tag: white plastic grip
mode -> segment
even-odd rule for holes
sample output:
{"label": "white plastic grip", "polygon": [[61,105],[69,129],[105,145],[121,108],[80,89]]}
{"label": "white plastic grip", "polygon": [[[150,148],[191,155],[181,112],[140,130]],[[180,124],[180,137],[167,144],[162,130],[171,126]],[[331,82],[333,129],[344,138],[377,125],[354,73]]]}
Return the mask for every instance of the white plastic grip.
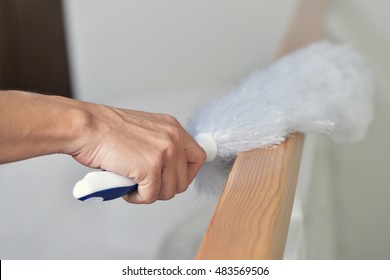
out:
{"label": "white plastic grip", "polygon": [[195,141],[205,150],[206,154],[206,162],[210,162],[216,158],[218,150],[217,144],[213,137],[211,133],[200,133],[195,137]]}

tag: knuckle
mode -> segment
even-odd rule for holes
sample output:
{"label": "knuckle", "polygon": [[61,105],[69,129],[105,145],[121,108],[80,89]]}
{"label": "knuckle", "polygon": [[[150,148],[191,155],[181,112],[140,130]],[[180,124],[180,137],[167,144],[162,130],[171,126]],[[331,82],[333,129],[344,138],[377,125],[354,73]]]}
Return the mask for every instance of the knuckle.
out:
{"label": "knuckle", "polygon": [[173,116],[168,114],[162,114],[163,119],[167,122],[176,126],[177,125],[179,124],[178,120]]}
{"label": "knuckle", "polygon": [[175,143],[172,139],[168,134],[164,134],[161,138],[160,136],[160,152],[163,159],[172,159],[176,157],[177,151],[177,147]]}
{"label": "knuckle", "polygon": [[167,138],[170,142],[179,141],[181,137],[181,133],[179,127],[173,126],[171,125],[167,125],[164,129],[165,129],[165,137],[163,138]]}
{"label": "knuckle", "polygon": [[164,129],[170,137],[175,139],[179,139],[181,135],[181,132],[182,128],[180,122],[174,117],[170,115],[164,115],[163,117],[166,123]]}
{"label": "knuckle", "polygon": [[166,145],[164,149],[164,155],[167,160],[171,160],[176,158],[177,153],[175,145],[173,143],[169,143],[171,144]]}

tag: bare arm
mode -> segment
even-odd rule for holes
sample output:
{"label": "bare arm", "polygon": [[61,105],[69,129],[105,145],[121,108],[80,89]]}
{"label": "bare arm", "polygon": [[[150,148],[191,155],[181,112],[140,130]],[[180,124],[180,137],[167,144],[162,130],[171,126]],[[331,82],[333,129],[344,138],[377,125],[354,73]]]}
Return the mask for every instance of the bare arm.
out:
{"label": "bare arm", "polygon": [[17,91],[0,91],[0,163],[10,162],[48,154],[58,153],[69,154],[82,164],[95,168],[100,168],[114,172],[133,179],[139,184],[138,191],[125,196],[125,200],[132,203],[151,203],[158,199],[166,200],[172,198],[175,194],[185,191],[195,176],[205,159],[205,153],[183,128],[176,119],[168,115],[143,112],[116,108],[55,96],[48,96]]}

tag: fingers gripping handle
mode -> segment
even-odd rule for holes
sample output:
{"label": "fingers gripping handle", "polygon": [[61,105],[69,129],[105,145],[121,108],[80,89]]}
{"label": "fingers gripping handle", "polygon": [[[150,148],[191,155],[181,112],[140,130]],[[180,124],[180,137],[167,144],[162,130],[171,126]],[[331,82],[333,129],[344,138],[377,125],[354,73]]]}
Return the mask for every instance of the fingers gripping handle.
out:
{"label": "fingers gripping handle", "polygon": [[[73,190],[73,196],[77,199],[83,201],[93,201],[100,202],[115,199],[123,196],[137,189],[138,185],[131,179],[108,171],[94,171],[87,174],[83,179],[76,183]],[[206,162],[212,161],[217,155],[217,145],[211,134],[201,133],[194,138],[205,151],[207,156]]]}

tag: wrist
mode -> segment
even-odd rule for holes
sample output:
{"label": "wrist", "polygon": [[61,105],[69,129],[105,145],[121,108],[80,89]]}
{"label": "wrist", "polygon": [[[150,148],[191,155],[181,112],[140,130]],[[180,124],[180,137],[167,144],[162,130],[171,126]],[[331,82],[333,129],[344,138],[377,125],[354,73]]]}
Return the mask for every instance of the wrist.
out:
{"label": "wrist", "polygon": [[[95,134],[96,121],[94,116],[95,106],[94,104],[89,103],[77,100],[64,98],[62,101],[64,105],[62,109],[65,117],[63,121],[66,122],[62,124],[63,144],[62,142],[60,153],[68,154],[73,156],[79,153],[83,148],[96,140],[98,138]],[[61,99],[63,97],[58,97]]]}

